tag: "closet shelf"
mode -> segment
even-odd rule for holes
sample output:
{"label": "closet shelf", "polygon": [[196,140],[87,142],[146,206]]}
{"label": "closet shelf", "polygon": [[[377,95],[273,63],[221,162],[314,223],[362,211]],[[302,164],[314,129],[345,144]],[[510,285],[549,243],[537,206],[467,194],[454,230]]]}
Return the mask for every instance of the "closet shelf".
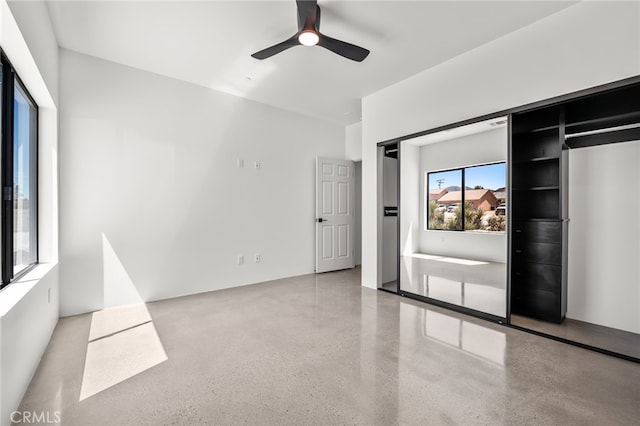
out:
{"label": "closet shelf", "polygon": [[513,190],[516,191],[537,191],[554,190],[558,190],[560,186],[533,186],[529,187],[514,187]]}
{"label": "closet shelf", "polygon": [[577,127],[591,127],[590,131],[599,128],[593,125],[603,124],[606,127],[613,127],[613,126],[629,124],[640,121],[640,111],[634,111],[632,112],[584,120],[574,121],[570,121],[565,124],[566,131],[572,130]]}
{"label": "closet shelf", "polygon": [[558,161],[560,157],[554,156],[546,156],[542,157],[533,157],[531,158],[514,160],[513,163],[516,164],[523,164],[535,162],[547,162]]}

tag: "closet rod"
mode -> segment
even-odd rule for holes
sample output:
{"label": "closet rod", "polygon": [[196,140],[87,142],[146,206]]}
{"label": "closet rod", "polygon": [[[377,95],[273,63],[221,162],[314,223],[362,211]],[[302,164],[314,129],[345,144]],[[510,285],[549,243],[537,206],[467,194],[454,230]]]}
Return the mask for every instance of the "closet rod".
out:
{"label": "closet rod", "polygon": [[612,132],[632,129],[636,128],[640,128],[640,123],[636,123],[632,124],[624,125],[606,128],[587,131],[570,134],[565,134],[565,140],[578,137],[593,135]]}

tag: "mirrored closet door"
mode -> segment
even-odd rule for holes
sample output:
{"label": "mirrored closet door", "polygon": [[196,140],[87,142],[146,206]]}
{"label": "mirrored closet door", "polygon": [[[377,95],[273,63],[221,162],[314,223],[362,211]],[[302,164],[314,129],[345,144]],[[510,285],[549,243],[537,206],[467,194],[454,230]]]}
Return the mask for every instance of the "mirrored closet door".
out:
{"label": "mirrored closet door", "polygon": [[400,292],[405,295],[500,321],[507,317],[506,280],[508,199],[507,194],[507,169],[506,165],[508,142],[507,118],[502,116],[495,118],[452,128],[401,141],[400,146]]}

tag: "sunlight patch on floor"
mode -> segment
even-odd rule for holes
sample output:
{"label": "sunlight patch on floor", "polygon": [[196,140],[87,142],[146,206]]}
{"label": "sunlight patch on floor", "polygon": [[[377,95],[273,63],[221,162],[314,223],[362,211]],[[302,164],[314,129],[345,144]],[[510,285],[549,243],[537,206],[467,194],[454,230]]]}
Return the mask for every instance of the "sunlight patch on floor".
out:
{"label": "sunlight patch on floor", "polygon": [[144,304],[107,309],[93,314],[89,340],[80,395],[80,401],[105,390],[155,366],[167,360],[168,358],[147,309]]}
{"label": "sunlight patch on floor", "polygon": [[89,339],[90,342],[100,338],[138,326],[151,321],[151,317],[144,303],[138,304],[106,309],[101,311],[94,312],[92,316]]}
{"label": "sunlight patch on floor", "polygon": [[490,262],[475,260],[458,258],[441,256],[424,254],[420,253],[415,253],[407,256],[422,259],[431,260],[450,263],[459,264],[469,266],[486,265]]}

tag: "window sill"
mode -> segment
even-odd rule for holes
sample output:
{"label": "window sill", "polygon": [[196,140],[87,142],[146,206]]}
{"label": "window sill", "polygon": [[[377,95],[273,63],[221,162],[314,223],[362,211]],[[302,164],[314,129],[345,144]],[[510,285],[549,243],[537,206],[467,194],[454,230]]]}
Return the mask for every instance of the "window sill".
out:
{"label": "window sill", "polygon": [[58,264],[56,263],[40,263],[24,275],[0,291],[0,317],[3,317],[27,295],[39,282],[43,278]]}
{"label": "window sill", "polygon": [[471,230],[459,230],[437,229],[423,229],[424,232],[430,232],[439,233],[443,232],[448,233],[454,233],[470,235],[500,235],[504,236],[508,233],[505,231],[493,231]]}

